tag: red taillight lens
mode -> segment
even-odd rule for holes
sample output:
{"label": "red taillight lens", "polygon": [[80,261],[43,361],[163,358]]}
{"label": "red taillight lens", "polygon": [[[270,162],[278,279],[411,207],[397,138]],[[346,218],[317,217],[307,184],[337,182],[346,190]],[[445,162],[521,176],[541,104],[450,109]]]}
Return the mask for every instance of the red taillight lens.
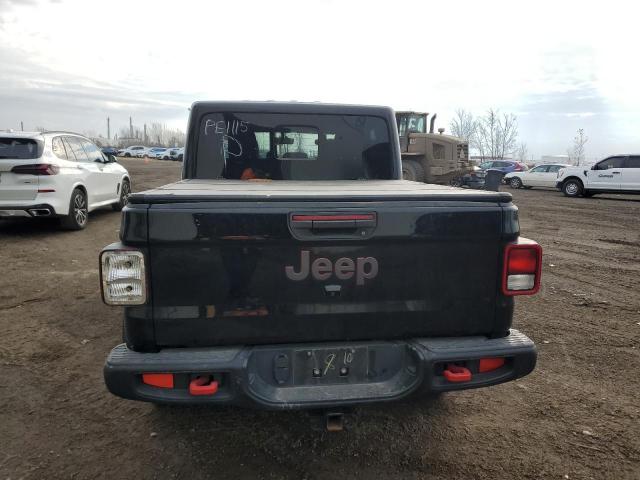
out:
{"label": "red taillight lens", "polygon": [[174,378],[172,373],[143,373],[142,376],[142,380],[145,384],[156,387],[161,388],[168,388],[170,389],[174,387]]}
{"label": "red taillight lens", "polygon": [[519,248],[517,249],[512,249],[509,253],[507,267],[507,274],[530,274],[536,272],[538,261],[538,250],[531,248]]}
{"label": "red taillight lens", "polygon": [[19,165],[12,168],[11,172],[19,174],[42,175],[55,175],[59,173],[59,167],[55,165],[49,164],[30,164],[28,165]]}
{"label": "red taillight lens", "polygon": [[495,357],[497,358],[484,358],[480,359],[479,363],[479,367],[478,369],[479,373],[484,373],[493,371],[498,369],[505,365],[505,358]]}
{"label": "red taillight lens", "polygon": [[505,251],[502,288],[503,294],[511,296],[514,295],[530,295],[534,294],[539,290],[541,273],[542,257],[542,249],[537,243],[527,239],[521,238],[515,243],[507,245]]}

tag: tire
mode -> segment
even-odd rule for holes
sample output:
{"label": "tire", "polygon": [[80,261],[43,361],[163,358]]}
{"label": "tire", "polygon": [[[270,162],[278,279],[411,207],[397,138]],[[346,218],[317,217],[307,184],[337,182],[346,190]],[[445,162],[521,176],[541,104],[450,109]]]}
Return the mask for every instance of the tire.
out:
{"label": "tire", "polygon": [[562,186],[562,191],[566,197],[577,197],[583,194],[583,185],[581,181],[577,179],[569,179],[564,182]]}
{"label": "tire", "polygon": [[132,155],[128,152],[125,152],[124,157],[130,158],[131,156]]}
{"label": "tire", "polygon": [[131,188],[129,179],[124,179],[120,191],[120,200],[116,203],[112,204],[112,209],[118,212],[122,210],[126,206],[128,202],[128,198],[131,193]]}
{"label": "tire", "polygon": [[457,177],[450,180],[449,185],[453,187],[461,187],[463,186],[463,182],[462,178],[458,177]]}
{"label": "tire", "polygon": [[88,220],[87,194],[81,189],[77,188],[72,191],[69,209],[69,214],[65,216],[61,217],[60,224],[62,228],[69,230],[80,230],[86,227]]}
{"label": "tire", "polygon": [[509,179],[509,183],[510,187],[514,189],[518,189],[523,187],[523,183],[520,178],[517,177],[513,177]]}
{"label": "tire", "polygon": [[421,164],[414,160],[402,160],[402,171],[403,179],[418,182],[425,182],[425,173],[423,168]]}

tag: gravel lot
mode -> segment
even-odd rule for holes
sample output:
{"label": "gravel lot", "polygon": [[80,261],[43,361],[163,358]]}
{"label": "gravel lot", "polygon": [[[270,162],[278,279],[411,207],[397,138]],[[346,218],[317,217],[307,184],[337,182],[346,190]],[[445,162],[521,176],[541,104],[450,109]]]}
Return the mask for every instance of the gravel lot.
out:
{"label": "gravel lot", "polygon": [[[487,389],[449,394],[436,401],[413,402],[356,409],[347,419],[344,433],[325,433],[319,416],[306,412],[279,413],[207,408],[161,408],[111,397],[102,383],[102,365],[109,350],[121,340],[121,309],[103,305],[99,297],[97,254],[103,246],[116,240],[120,215],[108,209],[91,214],[88,228],[80,232],[59,232],[52,223],[0,223],[0,478],[186,478],[307,479],[342,478],[459,478],[640,479],[640,197],[605,196],[588,199],[567,199],[554,190],[512,190],[521,214],[522,235],[537,240],[545,248],[543,288],[538,296],[518,299],[514,324],[539,344],[539,363],[534,373],[522,380]],[[176,162],[121,160],[132,174],[134,191],[161,185],[179,178],[181,166]]]}

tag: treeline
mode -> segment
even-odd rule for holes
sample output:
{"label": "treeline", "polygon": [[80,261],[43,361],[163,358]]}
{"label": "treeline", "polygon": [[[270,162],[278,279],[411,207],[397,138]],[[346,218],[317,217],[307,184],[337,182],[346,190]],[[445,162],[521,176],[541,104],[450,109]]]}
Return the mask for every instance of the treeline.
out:
{"label": "treeline", "polygon": [[477,152],[482,159],[493,159],[516,158],[521,161],[525,161],[528,153],[526,144],[522,143],[518,144],[518,132],[517,117],[513,114],[501,113],[496,109],[490,108],[485,115],[477,117],[463,109],[458,109],[450,124],[452,134],[469,142],[469,147]]}
{"label": "treeline", "polygon": [[120,148],[125,148],[134,145],[138,145],[164,147],[183,147],[185,143],[186,135],[184,131],[178,128],[171,128],[164,124],[158,122],[154,122],[149,124],[145,124],[141,127],[133,124],[129,127],[122,127],[109,139],[92,131],[86,131],[82,134],[92,139],[97,145],[102,147],[109,146]]}

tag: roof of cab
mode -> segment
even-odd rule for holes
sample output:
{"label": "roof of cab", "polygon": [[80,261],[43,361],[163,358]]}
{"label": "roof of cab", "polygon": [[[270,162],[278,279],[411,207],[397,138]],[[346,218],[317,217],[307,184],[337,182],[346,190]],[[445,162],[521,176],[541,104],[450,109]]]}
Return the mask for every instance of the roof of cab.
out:
{"label": "roof of cab", "polygon": [[293,101],[289,102],[263,101],[197,101],[192,104],[191,109],[192,114],[199,114],[218,111],[249,112],[286,113],[309,113],[367,115],[388,115],[394,113],[390,107],[382,106],[337,104],[314,102],[297,102]]}

